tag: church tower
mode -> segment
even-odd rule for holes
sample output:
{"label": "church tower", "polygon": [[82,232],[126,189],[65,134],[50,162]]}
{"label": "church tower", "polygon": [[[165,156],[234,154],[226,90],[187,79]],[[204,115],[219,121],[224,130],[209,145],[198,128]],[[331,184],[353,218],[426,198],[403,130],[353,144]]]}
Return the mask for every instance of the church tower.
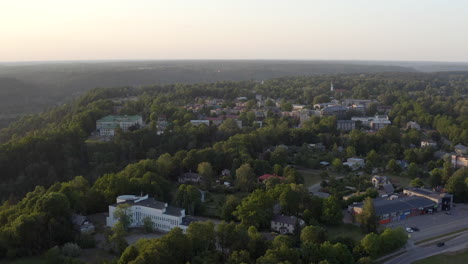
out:
{"label": "church tower", "polygon": [[334,91],[334,87],[333,82],[331,82],[330,91],[334,92],[332,91]]}

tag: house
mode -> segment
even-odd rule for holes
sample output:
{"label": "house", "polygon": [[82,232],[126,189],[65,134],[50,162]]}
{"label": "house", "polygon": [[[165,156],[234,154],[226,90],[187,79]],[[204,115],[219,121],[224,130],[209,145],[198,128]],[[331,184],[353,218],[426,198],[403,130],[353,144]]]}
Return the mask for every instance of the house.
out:
{"label": "house", "polygon": [[468,167],[468,157],[467,155],[463,155],[453,154],[451,156],[451,162],[454,168],[464,168]]}
{"label": "house", "polygon": [[231,175],[231,171],[228,169],[224,169],[223,171],[222,169],[221,176],[226,177],[230,177]]}
{"label": "house", "polygon": [[150,219],[154,229],[167,232],[176,227],[178,227],[185,231],[188,227],[189,223],[194,221],[193,219],[185,215],[185,209],[170,206],[164,202],[158,201],[153,198],[149,198],[148,195],[144,196],[126,195],[122,195],[117,197],[115,204],[109,205],[109,215],[106,219],[106,225],[112,227],[119,221],[114,217],[114,213],[119,205],[127,204],[129,206],[127,210],[131,220],[130,227],[140,227],[144,225],[144,218]]}
{"label": "house", "polygon": [[72,221],[75,228],[77,230],[81,233],[94,233],[95,229],[95,228],[91,221],[85,216],[77,214],[72,214]]}
{"label": "house", "polygon": [[413,121],[409,121],[411,122],[407,122],[406,129],[411,129],[420,130],[421,128],[419,124]]}
{"label": "house", "polygon": [[431,140],[425,140],[421,141],[421,146],[422,148],[429,147],[437,147],[437,143]]}
{"label": "house", "polygon": [[104,136],[109,137],[115,135],[115,128],[119,127],[125,132],[129,130],[131,127],[138,128],[144,126],[144,124],[141,116],[137,115],[131,116],[123,115],[125,116],[112,115],[108,115],[96,121],[96,130],[99,132],[100,136]]}
{"label": "house", "polygon": [[365,166],[365,162],[364,159],[358,158],[348,158],[347,161],[342,164],[349,167],[353,170],[357,170]]}
{"label": "house", "polygon": [[178,182],[181,183],[197,183],[201,182],[202,178],[203,177],[199,174],[190,172],[188,172],[183,174],[178,178]]}
{"label": "house", "polygon": [[355,129],[355,121],[351,120],[338,120],[337,123],[337,130],[345,131],[349,131]]}
{"label": "house", "polygon": [[414,196],[423,197],[430,200],[437,205],[435,205],[436,210],[440,210],[444,211],[449,210],[453,207],[453,197],[451,194],[438,192],[423,188],[415,187],[410,187],[403,190],[403,193],[408,196]]}
{"label": "house", "polygon": [[210,120],[190,120],[190,122],[191,124],[196,126],[204,124],[204,125],[209,126],[210,124]]}
{"label": "house", "polygon": [[371,180],[372,184],[373,184],[374,188],[378,189],[384,185],[385,184],[390,184],[390,179],[386,176],[384,176],[374,175]]}
{"label": "house", "polygon": [[305,223],[303,220],[294,216],[274,215],[271,221],[271,230],[274,231],[278,232],[283,235],[289,234],[293,234],[296,226],[297,225],[303,226]]}
{"label": "house", "polygon": [[459,144],[454,147],[455,151],[458,155],[466,155],[467,153],[467,147],[461,144]]}
{"label": "house", "polygon": [[277,178],[281,180],[286,180],[286,178],[281,176],[273,175],[269,174],[265,174],[257,178],[257,180],[259,183],[263,183],[271,178]]}

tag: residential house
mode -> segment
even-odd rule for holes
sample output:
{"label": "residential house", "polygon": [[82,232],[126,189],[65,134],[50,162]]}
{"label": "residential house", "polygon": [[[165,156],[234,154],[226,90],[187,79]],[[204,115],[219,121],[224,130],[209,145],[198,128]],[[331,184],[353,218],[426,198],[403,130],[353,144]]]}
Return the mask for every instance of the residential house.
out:
{"label": "residential house", "polygon": [[271,230],[274,231],[278,232],[283,235],[290,234],[294,234],[295,229],[297,225],[302,226],[306,223],[301,219],[294,216],[274,215],[271,221]]}
{"label": "residential house", "polygon": [[463,155],[453,154],[451,156],[451,162],[454,168],[464,168],[468,167],[468,157],[467,155]]}
{"label": "residential house", "polygon": [[407,122],[406,130],[407,129],[411,129],[420,130],[421,128],[419,124],[413,121],[409,121],[411,122]]}
{"label": "residential house", "polygon": [[358,158],[348,158],[347,161],[342,164],[349,167],[353,170],[357,170],[365,166],[365,162],[364,159]]}
{"label": "residential house", "polygon": [[257,180],[259,183],[263,183],[268,180],[272,178],[277,178],[281,180],[281,181],[286,180],[286,178],[281,176],[273,175],[269,174],[265,174],[263,175],[258,177]]}
{"label": "residential house", "polygon": [[197,183],[201,182],[202,178],[202,177],[200,174],[189,172],[185,173],[183,173],[180,177],[179,175],[178,182],[181,183]]}
{"label": "residential house", "polygon": [[458,155],[466,155],[467,153],[467,147],[461,144],[459,144],[454,147],[455,151]]}
{"label": "residential house", "polygon": [[371,180],[372,184],[373,184],[374,188],[378,189],[384,185],[385,184],[389,184],[391,183],[389,177],[385,176],[374,175]]}
{"label": "residential house", "polygon": [[437,147],[437,143],[435,141],[429,140],[424,140],[422,141],[421,142],[421,146],[422,148],[429,147]]}
{"label": "residential house", "polygon": [[72,221],[75,228],[77,230],[81,233],[94,233],[95,229],[95,227],[89,219],[85,216],[77,214],[72,214]]}

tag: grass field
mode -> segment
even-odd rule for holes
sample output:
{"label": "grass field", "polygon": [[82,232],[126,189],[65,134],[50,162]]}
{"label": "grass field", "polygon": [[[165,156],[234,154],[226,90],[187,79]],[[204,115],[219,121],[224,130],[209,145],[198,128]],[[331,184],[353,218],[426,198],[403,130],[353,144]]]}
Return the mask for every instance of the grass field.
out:
{"label": "grass field", "polygon": [[299,174],[303,177],[304,181],[304,186],[307,187],[308,187],[317,183],[320,183],[322,180],[320,176],[319,177],[320,171],[314,170],[298,169]]}
{"label": "grass field", "polygon": [[468,263],[468,250],[466,251],[451,253],[441,254],[429,257],[425,259],[419,260],[415,262],[412,263],[415,264],[464,264]]}

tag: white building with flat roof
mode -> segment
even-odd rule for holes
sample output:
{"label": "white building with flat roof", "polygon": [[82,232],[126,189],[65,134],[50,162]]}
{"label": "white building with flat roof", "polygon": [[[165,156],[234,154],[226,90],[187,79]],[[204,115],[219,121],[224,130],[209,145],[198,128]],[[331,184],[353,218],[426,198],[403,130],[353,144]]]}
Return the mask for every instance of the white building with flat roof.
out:
{"label": "white building with flat roof", "polygon": [[109,205],[109,215],[106,219],[106,226],[113,227],[119,220],[113,216],[119,205],[128,204],[129,206],[128,212],[131,217],[131,222],[130,227],[139,227],[143,226],[143,220],[148,217],[151,221],[155,230],[163,231],[167,232],[176,227],[178,227],[185,231],[192,220],[185,215],[185,209],[169,206],[167,203],[158,201],[153,198],[149,198],[148,195],[144,196],[126,195],[122,195],[116,198],[116,204]]}
{"label": "white building with flat roof", "polygon": [[143,127],[144,125],[143,121],[142,116],[136,115],[131,116],[123,115],[125,116],[113,115],[108,115],[96,121],[96,128],[98,132],[99,132],[101,136],[115,136],[115,128],[120,127],[125,133],[131,127]]}

